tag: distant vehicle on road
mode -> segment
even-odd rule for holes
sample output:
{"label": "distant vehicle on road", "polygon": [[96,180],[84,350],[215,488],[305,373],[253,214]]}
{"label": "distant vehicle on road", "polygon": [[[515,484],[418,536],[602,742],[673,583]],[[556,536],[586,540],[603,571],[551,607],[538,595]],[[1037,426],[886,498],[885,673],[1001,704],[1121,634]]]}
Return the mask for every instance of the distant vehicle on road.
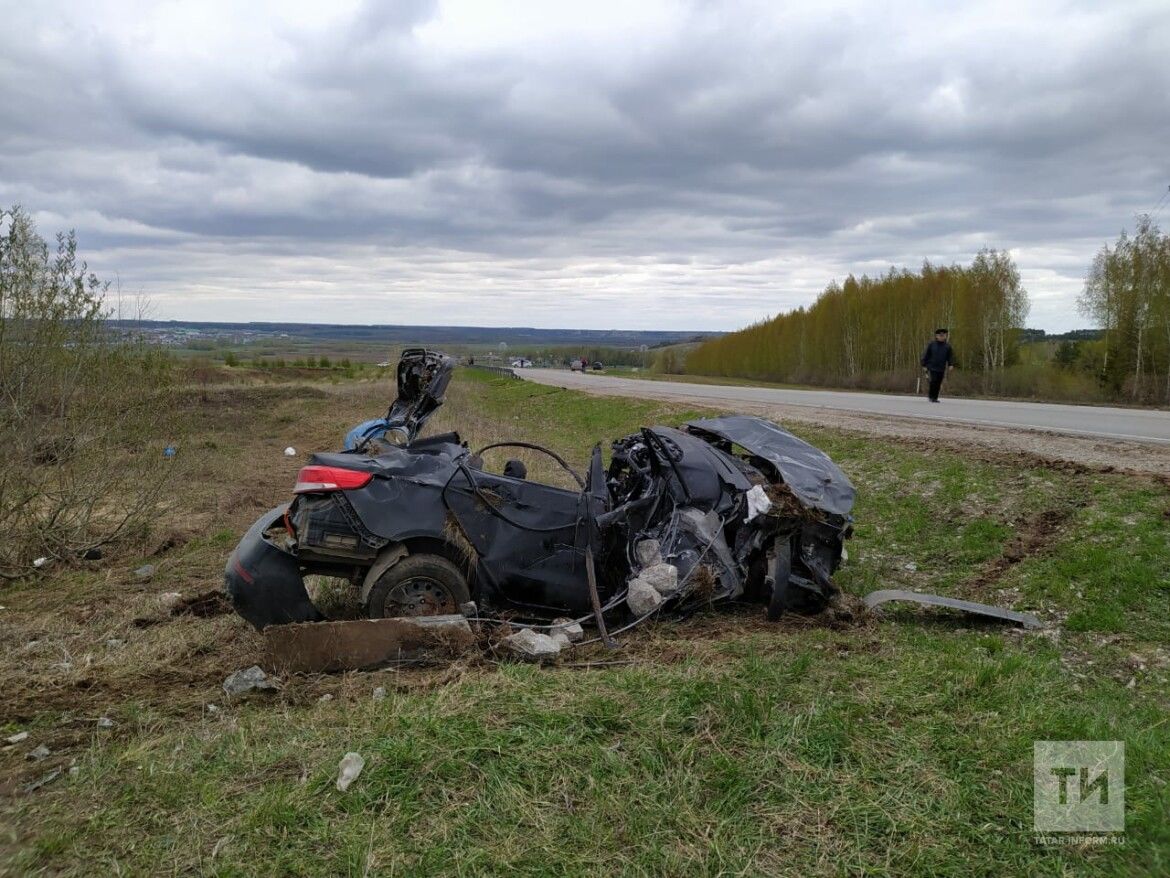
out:
{"label": "distant vehicle on road", "polygon": [[570,369],[575,372],[578,371],[584,372],[586,369],[586,362],[580,359],[576,359],[570,362]]}
{"label": "distant vehicle on road", "polygon": [[594,361],[590,367],[595,371],[601,371],[604,365],[599,361]]}
{"label": "distant vehicle on road", "polygon": [[533,361],[526,358],[518,358],[511,361],[510,366],[514,368],[529,368],[533,366]]}

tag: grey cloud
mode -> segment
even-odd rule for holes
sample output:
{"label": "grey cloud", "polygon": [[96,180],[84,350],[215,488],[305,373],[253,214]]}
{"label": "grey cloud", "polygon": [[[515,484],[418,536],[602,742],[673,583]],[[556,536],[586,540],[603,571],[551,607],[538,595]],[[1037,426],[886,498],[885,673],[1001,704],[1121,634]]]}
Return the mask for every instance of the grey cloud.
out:
{"label": "grey cloud", "polygon": [[967,260],[980,245],[1016,248],[1039,303],[1033,317],[1050,329],[1079,324],[1070,304],[1092,254],[1170,181],[1163,155],[1170,136],[1170,13],[1161,5],[1003,7],[997,12],[948,12],[945,6],[809,11],[698,4],[680,7],[660,28],[582,44],[533,32],[531,46],[434,47],[423,32],[444,20],[441,4],[373,4],[319,26],[221,15],[235,42],[216,59],[129,43],[120,31],[148,27],[123,7],[19,10],[0,42],[0,201],[19,201],[53,219],[75,222],[93,263],[146,290],[169,315],[255,318],[310,277],[333,306],[363,322],[426,317],[426,297],[439,290],[460,298],[462,322],[515,322],[518,313],[553,324],[729,328],[808,301],[834,277],[933,260]]}

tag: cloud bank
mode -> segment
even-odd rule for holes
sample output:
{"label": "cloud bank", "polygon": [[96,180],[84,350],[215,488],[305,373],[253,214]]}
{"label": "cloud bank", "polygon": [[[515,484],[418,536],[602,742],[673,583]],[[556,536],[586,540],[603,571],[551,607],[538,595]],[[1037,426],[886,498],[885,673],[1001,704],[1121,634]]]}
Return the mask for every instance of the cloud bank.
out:
{"label": "cloud bank", "polygon": [[730,329],[809,302],[832,279],[932,261],[967,261],[983,245],[1011,250],[1034,302],[1030,324],[1057,331],[1085,324],[1073,306],[1092,253],[1155,203],[1170,181],[1170,8],[1163,3],[888,4],[610,3],[359,2],[22,4],[0,1],[0,203],[19,202],[35,212],[44,233],[74,226],[93,269],[152,299],[157,316],[193,319],[561,326],[592,328]]}

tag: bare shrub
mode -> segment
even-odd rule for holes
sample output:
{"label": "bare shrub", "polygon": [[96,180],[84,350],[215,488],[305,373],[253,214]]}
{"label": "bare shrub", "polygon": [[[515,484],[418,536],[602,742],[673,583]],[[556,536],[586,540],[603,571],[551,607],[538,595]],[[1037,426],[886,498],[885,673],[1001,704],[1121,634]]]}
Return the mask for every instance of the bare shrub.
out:
{"label": "bare shrub", "polygon": [[0,575],[9,579],[27,572],[35,557],[71,559],[86,551],[142,531],[156,511],[169,463],[163,456],[163,432],[173,416],[169,360],[158,348],[145,344],[111,321],[105,298],[108,290],[78,259],[74,234],[58,234],[54,251],[39,234],[29,214],[17,207],[0,212],[0,447]]}

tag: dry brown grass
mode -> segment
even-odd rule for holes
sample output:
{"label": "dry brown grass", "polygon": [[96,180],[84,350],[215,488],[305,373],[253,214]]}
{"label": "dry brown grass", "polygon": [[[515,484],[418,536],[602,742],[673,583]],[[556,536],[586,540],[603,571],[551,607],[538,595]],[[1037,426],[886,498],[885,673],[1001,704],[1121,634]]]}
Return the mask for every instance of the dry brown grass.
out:
{"label": "dry brown grass", "polygon": [[[160,594],[177,591],[187,599],[222,587],[223,564],[239,536],[261,512],[289,498],[297,470],[311,450],[338,447],[346,428],[386,406],[386,387],[372,382],[332,386],[212,387],[205,402],[194,396],[189,400],[192,426],[180,443],[175,465],[180,469],[150,537],[119,548],[98,561],[46,568],[41,574],[6,588],[0,600],[0,694],[7,722],[23,725],[44,720],[46,710],[94,717],[117,711],[129,699],[148,702],[162,711],[185,711],[191,702],[207,698],[207,687],[258,655],[259,639],[233,616],[168,615],[160,603]],[[25,773],[14,754],[0,753],[0,769]],[[147,562],[156,568],[152,577],[141,580],[134,571]],[[297,447],[297,458],[284,457],[284,447]]]}
{"label": "dry brown grass", "polygon": [[[345,432],[355,423],[385,412],[392,390],[384,381],[363,381],[334,385],[305,383],[192,387],[185,395],[190,425],[174,462],[180,471],[158,512],[158,521],[150,537],[123,547],[100,560],[56,567],[4,589],[0,605],[0,698],[6,706],[4,721],[21,727],[49,721],[48,714],[68,715],[84,725],[102,715],[116,715],[130,701],[173,715],[186,714],[235,669],[254,663],[261,652],[261,638],[230,613],[206,616],[166,613],[159,600],[162,593],[179,592],[188,600],[222,588],[222,566],[238,538],[263,511],[289,499],[296,474],[311,451],[339,448]],[[473,403],[474,388],[454,382],[446,405],[425,432],[434,433],[457,428],[473,447],[495,441],[511,427],[485,414]],[[0,773],[23,780],[34,770],[13,752],[0,751]],[[561,471],[539,455],[528,456],[533,475],[553,477]],[[156,568],[148,580],[137,578],[135,570],[147,562]],[[46,742],[55,751],[68,742],[51,737]],[[292,445],[298,456],[285,458],[282,450]],[[490,457],[486,464],[502,467],[503,461]],[[527,439],[539,439],[529,431],[518,431]]]}

